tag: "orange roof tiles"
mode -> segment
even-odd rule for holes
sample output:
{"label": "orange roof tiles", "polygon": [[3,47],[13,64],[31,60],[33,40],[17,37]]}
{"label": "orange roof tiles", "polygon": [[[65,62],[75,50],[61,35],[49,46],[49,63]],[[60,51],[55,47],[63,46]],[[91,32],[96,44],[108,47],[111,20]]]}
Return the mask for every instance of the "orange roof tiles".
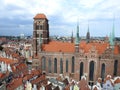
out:
{"label": "orange roof tiles", "polygon": [[27,80],[26,81],[35,76],[37,76],[41,74],[41,71],[37,70],[33,70],[32,69],[31,74],[27,74],[30,72],[26,72],[26,76],[24,73],[25,77],[24,76],[23,80]]}
{"label": "orange roof tiles", "polygon": [[[9,90],[14,90],[20,86],[23,85],[22,82],[22,78],[15,78],[17,79],[13,79],[11,83],[9,83],[7,87],[8,89]],[[16,84],[16,82],[17,82],[17,83]]]}
{"label": "orange roof tiles", "polygon": [[37,14],[34,18],[35,19],[47,19],[45,15],[46,14],[39,13],[41,14]]}
{"label": "orange roof tiles", "polygon": [[23,63],[22,63],[17,66],[15,67],[19,70],[26,69],[27,67],[27,65]]}
{"label": "orange roof tiles", "polygon": [[4,75],[4,74],[0,72],[0,80]]}
{"label": "orange roof tiles", "polygon": [[99,43],[95,42],[87,43],[84,41],[81,42],[79,47],[85,51],[86,53],[89,52],[90,49],[94,46],[98,52],[100,54],[101,54],[106,50],[109,45],[108,43]]}
{"label": "orange roof tiles", "polygon": [[72,43],[64,42],[56,41],[52,41],[50,42],[48,43],[50,44],[44,44],[42,49],[44,50],[42,51],[53,52],[74,52],[74,44]]}
{"label": "orange roof tiles", "polygon": [[[66,42],[56,41],[53,41],[49,42],[49,44],[43,44],[42,49],[43,51],[50,52],[70,52],[68,53],[72,52],[71,53],[75,52],[75,44],[73,43]],[[88,53],[93,46],[94,46],[98,53],[99,54],[105,53],[103,52],[109,47],[109,43],[106,42],[102,43],[96,42],[86,43],[85,41],[81,41],[79,45],[79,48],[83,50],[84,50],[85,53]],[[115,45],[114,54],[119,54],[120,52],[119,53],[119,48],[120,47],[116,46]]]}
{"label": "orange roof tiles", "polygon": [[0,62],[5,62],[7,64],[13,64],[18,62],[18,60],[14,60],[6,58],[4,58],[0,57]]}
{"label": "orange roof tiles", "polygon": [[45,77],[47,76],[43,75],[39,77],[34,80],[31,81],[32,84],[36,84],[40,82],[45,80],[47,78]]}

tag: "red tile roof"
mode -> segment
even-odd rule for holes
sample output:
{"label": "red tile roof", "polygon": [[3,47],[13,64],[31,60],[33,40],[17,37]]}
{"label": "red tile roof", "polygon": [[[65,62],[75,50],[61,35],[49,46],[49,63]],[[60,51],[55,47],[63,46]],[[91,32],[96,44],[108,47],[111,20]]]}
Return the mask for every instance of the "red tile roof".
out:
{"label": "red tile roof", "polygon": [[4,74],[0,72],[0,78],[1,80],[3,76],[4,78]]}
{"label": "red tile roof", "polygon": [[50,44],[44,44],[42,49],[44,50],[42,51],[53,52],[74,52],[74,44],[72,43],[64,42],[56,41],[52,41],[50,42],[48,43]]}
{"label": "red tile roof", "polygon": [[40,13],[38,14],[33,18],[36,19],[47,19],[45,15],[45,14]]}
{"label": "red tile roof", "polygon": [[25,80],[26,80],[26,81],[34,77],[35,76],[41,75],[41,71],[37,70],[32,70],[30,74],[27,74],[30,72],[26,72],[26,74],[23,74],[26,76],[22,79]]}
{"label": "red tile roof", "polygon": [[[56,41],[53,41],[49,42],[49,44],[45,44],[42,46],[42,50],[48,52],[69,52],[73,53],[75,50],[75,44],[73,43],[66,42]],[[98,53],[99,54],[105,53],[103,52],[109,47],[109,43],[106,42],[102,43],[96,42],[86,43],[85,41],[81,41],[79,45],[79,48],[84,50],[85,53],[88,53],[93,46],[94,46]],[[120,54],[119,49],[119,48],[120,47],[116,46],[115,45],[114,54]]]}
{"label": "red tile roof", "polygon": [[46,76],[44,75],[43,75],[39,77],[34,80],[31,81],[32,84],[36,84],[42,81],[46,80]]}
{"label": "red tile roof", "polygon": [[5,62],[7,64],[13,64],[18,62],[18,60],[14,60],[6,58],[0,57],[0,62]]}
{"label": "red tile roof", "polygon": [[14,90],[20,86],[23,85],[22,82],[22,78],[15,78],[17,79],[13,79],[12,82],[7,85],[7,89],[10,90]]}

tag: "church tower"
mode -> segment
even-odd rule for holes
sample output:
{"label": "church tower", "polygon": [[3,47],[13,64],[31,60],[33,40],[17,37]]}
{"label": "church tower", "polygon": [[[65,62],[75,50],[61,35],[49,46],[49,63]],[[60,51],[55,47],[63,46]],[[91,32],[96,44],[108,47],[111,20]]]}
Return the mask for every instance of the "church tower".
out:
{"label": "church tower", "polygon": [[48,20],[44,14],[38,14],[32,19],[34,19],[33,26],[33,55],[36,56],[38,55],[38,52],[42,50],[41,47],[42,44],[47,44],[49,41],[49,27]]}

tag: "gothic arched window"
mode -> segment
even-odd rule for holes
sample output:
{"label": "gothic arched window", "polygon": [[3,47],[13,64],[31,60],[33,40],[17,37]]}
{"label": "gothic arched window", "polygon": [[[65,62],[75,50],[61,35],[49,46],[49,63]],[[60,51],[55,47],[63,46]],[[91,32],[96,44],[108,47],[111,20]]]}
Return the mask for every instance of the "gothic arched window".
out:
{"label": "gothic arched window", "polygon": [[117,72],[118,66],[118,60],[115,60],[114,63],[114,71],[113,75],[116,76],[117,76]]}
{"label": "gothic arched window", "polygon": [[45,70],[46,68],[46,58],[44,57],[42,57],[42,70]]}
{"label": "gothic arched window", "polygon": [[63,62],[61,57],[60,62],[60,73],[63,73]]}
{"label": "gothic arched window", "polygon": [[82,61],[80,64],[80,80],[81,78],[82,74],[83,76],[84,65]]}
{"label": "gothic arched window", "polygon": [[54,73],[57,73],[57,59],[55,57],[54,62]]}
{"label": "gothic arched window", "polygon": [[66,72],[68,72],[68,60],[66,60]]}
{"label": "gothic arched window", "polygon": [[51,69],[52,66],[51,59],[49,59],[48,64],[48,71],[50,74],[52,70]]}
{"label": "gothic arched window", "polygon": [[74,73],[74,69],[75,65],[74,66],[75,62],[75,59],[73,55],[72,59],[72,63],[71,72]]}
{"label": "gothic arched window", "polygon": [[94,61],[91,61],[89,65],[89,80],[92,81],[94,80]]}
{"label": "gothic arched window", "polygon": [[101,67],[101,77],[103,81],[105,77],[105,64],[103,63]]}

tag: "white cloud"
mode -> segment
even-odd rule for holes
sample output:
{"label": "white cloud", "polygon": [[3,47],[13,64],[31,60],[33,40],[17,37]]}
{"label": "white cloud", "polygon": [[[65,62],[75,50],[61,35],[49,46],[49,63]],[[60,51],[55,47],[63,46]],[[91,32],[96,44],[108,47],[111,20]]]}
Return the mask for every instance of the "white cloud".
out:
{"label": "white cloud", "polygon": [[[56,22],[49,22],[51,23],[55,23],[51,26],[52,29],[56,29],[55,28],[54,26],[55,25],[56,27],[57,28],[69,31],[70,29],[74,29],[75,28],[71,28],[75,25],[76,25],[77,19],[78,18],[79,18],[80,24],[86,24],[83,26],[87,25],[88,21],[88,20],[92,20],[90,21],[95,24],[96,23],[100,21],[98,20],[105,20],[105,21],[109,19],[110,21],[113,17],[114,14],[116,18],[116,19],[120,19],[120,0],[73,0],[52,0],[0,0],[1,5],[0,6],[0,11],[1,13],[0,18],[8,18],[12,20],[18,18],[22,20],[31,20],[32,22],[32,18],[38,13],[45,13],[49,20],[50,19],[56,19]],[[62,24],[59,25],[57,27],[57,25],[58,22]],[[71,27],[70,25],[74,24]],[[54,16],[56,17],[51,17]],[[67,25],[64,25],[65,24]]]}
{"label": "white cloud", "polygon": [[[33,0],[32,1],[26,0],[5,0],[1,2],[3,3],[0,8],[4,9],[2,10],[0,9],[2,12],[1,18],[2,17],[4,17],[9,14],[10,17],[18,15],[23,15],[30,18],[34,16],[37,13],[44,13],[48,16],[54,15],[56,14],[60,14],[63,19],[68,22],[76,22],[76,20],[78,17],[82,20],[86,20],[95,18],[99,18],[101,15],[105,17],[105,18],[109,16],[110,18],[112,12],[113,13],[118,13],[119,10],[120,12],[120,1],[118,0],[76,0],[73,2],[72,2],[65,0]],[[8,9],[10,5],[12,6],[16,6],[21,8],[22,9],[12,8],[14,9],[10,11],[5,8],[7,7]]]}
{"label": "white cloud", "polygon": [[104,1],[102,0],[80,0],[80,5],[84,6],[82,7],[85,8],[93,8],[100,3]]}

